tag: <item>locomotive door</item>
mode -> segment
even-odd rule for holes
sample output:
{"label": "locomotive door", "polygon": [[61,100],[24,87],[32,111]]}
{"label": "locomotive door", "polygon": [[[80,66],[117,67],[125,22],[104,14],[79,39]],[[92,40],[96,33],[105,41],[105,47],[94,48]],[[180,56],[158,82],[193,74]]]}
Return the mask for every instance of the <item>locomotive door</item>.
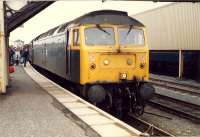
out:
{"label": "locomotive door", "polygon": [[70,49],[71,51],[70,44],[71,46],[70,40],[71,38],[69,34],[69,32],[67,29],[66,38],[66,79],[70,79],[70,64],[69,66],[70,62]]}
{"label": "locomotive door", "polygon": [[45,68],[46,66],[46,43],[43,43],[42,52],[42,64]]}
{"label": "locomotive door", "polygon": [[68,79],[72,80],[70,81],[78,82],[79,84],[80,80],[80,40],[79,29],[77,28],[75,28],[70,30],[69,45],[67,49],[68,49],[67,52],[67,65],[68,65],[66,70],[67,70]]}

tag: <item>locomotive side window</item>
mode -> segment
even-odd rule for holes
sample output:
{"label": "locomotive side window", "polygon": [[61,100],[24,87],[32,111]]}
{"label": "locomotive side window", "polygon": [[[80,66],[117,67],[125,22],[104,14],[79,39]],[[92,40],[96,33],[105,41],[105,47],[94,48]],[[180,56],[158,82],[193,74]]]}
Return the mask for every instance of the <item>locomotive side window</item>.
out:
{"label": "locomotive side window", "polygon": [[119,30],[119,34],[120,40],[119,38],[120,45],[144,45],[144,35],[143,30],[139,29],[129,28],[120,28]]}
{"label": "locomotive side window", "polygon": [[80,44],[80,40],[79,31],[80,30],[77,29],[73,30],[73,46],[79,46]]}

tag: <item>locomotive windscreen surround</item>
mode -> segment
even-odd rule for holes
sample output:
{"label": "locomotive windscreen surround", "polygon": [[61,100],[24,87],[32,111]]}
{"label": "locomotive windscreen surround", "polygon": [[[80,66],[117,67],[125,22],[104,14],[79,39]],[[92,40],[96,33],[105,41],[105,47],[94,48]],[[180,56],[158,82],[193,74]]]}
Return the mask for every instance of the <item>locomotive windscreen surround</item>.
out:
{"label": "locomotive windscreen surround", "polygon": [[32,41],[32,54],[31,60],[33,64],[50,72],[53,73],[69,82],[71,86],[85,98],[94,104],[105,107],[107,111],[111,111],[120,117],[129,112],[133,113],[137,116],[142,115],[144,110],[145,101],[151,98],[154,92],[154,88],[148,83],[149,73],[149,53],[145,26],[138,21],[128,16],[126,12],[110,10],[102,10],[100,11],[95,11],[82,16],[74,20],[56,27],[40,35]]}

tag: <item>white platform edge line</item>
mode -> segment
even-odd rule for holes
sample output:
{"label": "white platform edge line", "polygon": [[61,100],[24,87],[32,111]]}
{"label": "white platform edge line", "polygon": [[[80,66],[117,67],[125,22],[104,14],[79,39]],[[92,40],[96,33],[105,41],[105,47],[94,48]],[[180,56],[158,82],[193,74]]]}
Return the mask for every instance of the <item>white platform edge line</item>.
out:
{"label": "white platform edge line", "polygon": [[[29,67],[36,73],[40,76],[45,79],[51,83],[64,91],[69,94],[76,98],[90,107],[102,114],[111,119],[118,124],[119,124],[124,127],[128,129],[130,131],[139,136],[143,136],[143,133],[130,126],[129,125],[114,117],[100,109],[93,105],[89,103],[77,96],[73,94],[59,85],[50,80],[38,72],[29,64],[26,66]],[[24,68],[27,74],[30,74],[27,72],[27,68]],[[29,75],[30,77],[32,76],[30,75]],[[37,80],[36,83],[38,83]]]}

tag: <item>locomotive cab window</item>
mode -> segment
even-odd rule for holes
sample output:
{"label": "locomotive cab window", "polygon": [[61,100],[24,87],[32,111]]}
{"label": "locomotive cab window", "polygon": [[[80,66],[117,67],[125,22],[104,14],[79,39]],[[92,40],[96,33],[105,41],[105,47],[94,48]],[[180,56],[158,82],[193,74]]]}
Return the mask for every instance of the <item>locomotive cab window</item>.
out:
{"label": "locomotive cab window", "polygon": [[91,28],[86,28],[85,31],[85,42],[87,45],[94,46],[96,45],[100,46],[113,45],[114,47],[115,42],[114,33],[114,29],[110,27],[105,27],[97,26],[99,27]]}
{"label": "locomotive cab window", "polygon": [[79,30],[78,29],[74,29],[73,32],[73,46],[79,46],[80,44],[80,39]]}
{"label": "locomotive cab window", "polygon": [[144,33],[142,29],[128,28],[119,28],[119,41],[120,45],[144,45]]}

